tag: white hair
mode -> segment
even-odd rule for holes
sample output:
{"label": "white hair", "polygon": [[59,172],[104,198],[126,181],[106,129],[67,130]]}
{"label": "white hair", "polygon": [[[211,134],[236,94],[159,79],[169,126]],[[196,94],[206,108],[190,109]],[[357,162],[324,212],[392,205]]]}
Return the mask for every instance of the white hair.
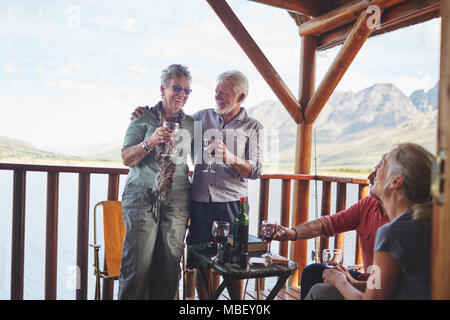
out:
{"label": "white hair", "polygon": [[186,77],[190,83],[192,79],[190,72],[187,67],[180,64],[172,64],[162,71],[161,76],[161,85],[166,88],[169,86],[169,83],[171,79],[176,78]]}
{"label": "white hair", "polygon": [[247,77],[241,72],[236,70],[230,70],[232,71],[227,71],[221,74],[217,77],[217,84],[225,82],[232,84],[233,92],[238,96],[242,94],[244,94],[245,98],[244,99],[247,97],[249,89],[249,85]]}

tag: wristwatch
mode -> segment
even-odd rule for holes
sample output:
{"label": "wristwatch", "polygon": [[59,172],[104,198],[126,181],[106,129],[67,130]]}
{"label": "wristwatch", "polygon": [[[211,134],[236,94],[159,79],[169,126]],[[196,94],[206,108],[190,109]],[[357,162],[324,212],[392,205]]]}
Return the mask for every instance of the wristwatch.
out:
{"label": "wristwatch", "polygon": [[141,145],[143,149],[147,152],[150,152],[151,150],[148,146],[145,140],[141,142]]}

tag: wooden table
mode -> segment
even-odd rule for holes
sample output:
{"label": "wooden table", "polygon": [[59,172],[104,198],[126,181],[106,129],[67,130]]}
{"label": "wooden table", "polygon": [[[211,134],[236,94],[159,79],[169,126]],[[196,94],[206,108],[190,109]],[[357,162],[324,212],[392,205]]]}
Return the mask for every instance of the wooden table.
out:
{"label": "wooden table", "polygon": [[[213,262],[211,258],[216,254],[203,244],[196,245],[190,245],[188,248],[189,252],[195,259],[204,285],[208,293],[210,291],[209,284],[207,279],[206,272],[208,269],[212,269],[224,279],[212,296],[213,301],[217,299],[226,287],[232,300],[238,300],[238,296],[234,291],[231,285],[231,280],[254,279],[276,276],[279,278],[277,282],[266,298],[266,300],[273,300],[281,289],[286,281],[298,268],[297,264],[293,261],[289,261],[288,264],[271,264],[267,266],[249,266],[245,269],[241,269],[235,264],[226,263],[222,265],[217,262]],[[249,253],[249,257],[262,255],[260,253]]]}

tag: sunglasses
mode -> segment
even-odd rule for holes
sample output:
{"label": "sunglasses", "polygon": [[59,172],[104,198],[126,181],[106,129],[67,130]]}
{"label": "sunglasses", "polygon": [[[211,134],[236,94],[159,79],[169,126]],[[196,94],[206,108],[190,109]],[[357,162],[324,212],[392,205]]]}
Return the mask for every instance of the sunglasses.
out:
{"label": "sunglasses", "polygon": [[187,88],[183,88],[177,85],[172,85],[172,88],[174,92],[178,93],[183,90],[185,94],[185,95],[189,95],[192,91],[191,89]]}

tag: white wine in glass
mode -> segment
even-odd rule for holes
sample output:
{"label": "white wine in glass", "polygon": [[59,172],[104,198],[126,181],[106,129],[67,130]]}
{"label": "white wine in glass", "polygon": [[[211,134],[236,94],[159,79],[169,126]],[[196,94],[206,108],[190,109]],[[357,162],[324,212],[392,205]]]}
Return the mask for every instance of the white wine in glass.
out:
{"label": "white wine in glass", "polygon": [[[168,128],[172,131],[172,135],[174,138],[177,133],[179,128],[179,124],[176,122],[164,121],[163,126]],[[169,157],[175,157],[176,155],[172,153],[171,146],[172,142],[167,142],[165,148],[164,152],[165,151],[162,155],[162,156]]]}

